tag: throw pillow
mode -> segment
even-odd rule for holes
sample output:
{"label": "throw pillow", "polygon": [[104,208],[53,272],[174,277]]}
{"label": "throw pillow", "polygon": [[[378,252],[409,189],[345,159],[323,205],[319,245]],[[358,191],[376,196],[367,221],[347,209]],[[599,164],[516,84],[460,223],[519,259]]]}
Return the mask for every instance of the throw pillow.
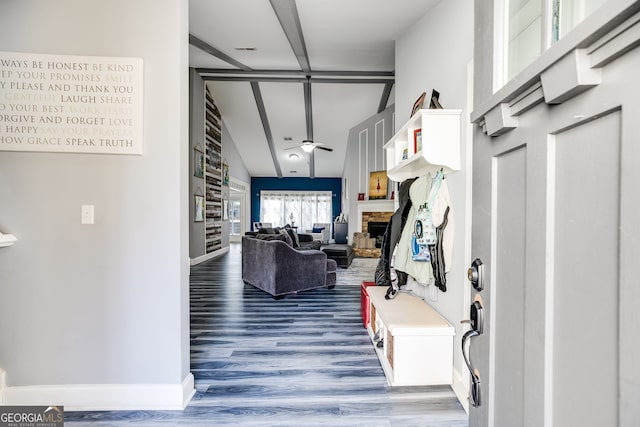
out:
{"label": "throw pillow", "polygon": [[300,246],[299,241],[297,234],[293,229],[289,228],[290,229],[286,229],[287,234],[288,233],[292,240],[292,246],[293,248],[297,248]]}
{"label": "throw pillow", "polygon": [[262,227],[259,231],[259,234],[276,234],[273,229],[273,228]]}
{"label": "throw pillow", "polygon": [[313,229],[312,227],[312,233],[322,233],[324,231],[325,227],[317,227],[319,228],[314,227]]}
{"label": "throw pillow", "polygon": [[289,234],[287,230],[281,228],[280,233],[283,237],[284,235],[284,240],[286,241],[289,246],[293,247],[293,243],[292,239]]}

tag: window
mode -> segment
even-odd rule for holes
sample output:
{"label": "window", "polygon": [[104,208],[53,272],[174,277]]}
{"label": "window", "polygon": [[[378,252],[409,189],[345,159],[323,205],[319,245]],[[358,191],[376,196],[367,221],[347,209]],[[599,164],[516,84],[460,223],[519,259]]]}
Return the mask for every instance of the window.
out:
{"label": "window", "polygon": [[301,230],[311,230],[314,223],[328,223],[332,222],[332,193],[329,191],[322,191],[318,192],[310,191],[263,191],[260,192],[260,218],[261,222],[271,223],[274,226],[281,226],[288,224],[296,226]]}
{"label": "window", "polygon": [[[506,76],[506,80],[497,84],[500,86],[513,78],[530,64],[554,43],[563,37],[606,2],[606,0],[499,0],[503,10],[502,14],[505,24],[503,28],[505,44],[504,49],[504,70],[497,74],[500,81],[500,75]],[[495,22],[499,26],[500,18]]]}
{"label": "window", "polygon": [[239,198],[232,196],[230,200],[229,209],[229,214],[230,228],[229,235],[241,235],[241,223],[240,225],[241,217],[241,202]]}
{"label": "window", "polygon": [[553,22],[554,42],[563,37],[597,9],[604,4],[606,0],[554,0],[554,11]]}
{"label": "window", "polygon": [[507,15],[508,28],[507,45],[508,59],[507,72],[508,80],[510,80],[540,55],[542,47],[542,0],[508,0]]}

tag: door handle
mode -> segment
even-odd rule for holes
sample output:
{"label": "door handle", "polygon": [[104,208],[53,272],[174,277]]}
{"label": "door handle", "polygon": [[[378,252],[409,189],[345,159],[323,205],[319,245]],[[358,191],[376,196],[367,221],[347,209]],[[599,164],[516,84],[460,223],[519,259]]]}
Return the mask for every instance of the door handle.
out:
{"label": "door handle", "polygon": [[[468,322],[472,328],[464,334],[461,345],[462,349],[463,358],[471,376],[472,382],[471,386],[470,401],[473,407],[477,407],[481,405],[481,398],[480,375],[479,371],[473,365],[470,359],[470,355],[466,350],[468,346],[470,353],[471,338],[478,336],[483,334],[484,320],[484,309],[481,300],[478,295],[473,303],[470,307],[470,319]],[[470,344],[467,346],[467,341]],[[462,321],[466,323],[467,321]]]}
{"label": "door handle", "polygon": [[470,402],[473,407],[479,407],[481,404],[481,397],[480,378],[479,371],[473,367],[472,363],[468,354],[465,350],[467,341],[469,341],[472,337],[480,335],[477,330],[471,329],[465,333],[462,339],[462,351],[464,360],[467,366],[471,376],[472,381],[471,388],[470,398]]}
{"label": "door handle", "polygon": [[467,271],[467,275],[468,279],[471,283],[475,290],[479,292],[484,289],[484,266],[480,258],[476,258],[471,265]]}

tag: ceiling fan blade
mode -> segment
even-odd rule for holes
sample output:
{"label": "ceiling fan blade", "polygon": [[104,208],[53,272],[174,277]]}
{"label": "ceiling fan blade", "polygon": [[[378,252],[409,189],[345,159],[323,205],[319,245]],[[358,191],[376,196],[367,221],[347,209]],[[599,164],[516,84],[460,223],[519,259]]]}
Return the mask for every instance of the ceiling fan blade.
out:
{"label": "ceiling fan blade", "polygon": [[327,151],[331,152],[334,150],[331,148],[329,148],[316,145],[316,149],[324,150]]}
{"label": "ceiling fan blade", "polygon": [[283,149],[286,151],[287,150],[298,149],[301,147],[298,145],[296,146]]}

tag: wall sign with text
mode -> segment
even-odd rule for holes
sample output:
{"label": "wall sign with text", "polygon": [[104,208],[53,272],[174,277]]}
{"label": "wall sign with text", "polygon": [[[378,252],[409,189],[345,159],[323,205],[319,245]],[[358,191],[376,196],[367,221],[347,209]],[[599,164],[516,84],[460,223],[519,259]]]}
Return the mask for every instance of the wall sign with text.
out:
{"label": "wall sign with text", "polygon": [[0,52],[0,151],[74,152],[79,153],[123,154],[143,154],[143,62],[141,58],[76,56],[8,52]]}

